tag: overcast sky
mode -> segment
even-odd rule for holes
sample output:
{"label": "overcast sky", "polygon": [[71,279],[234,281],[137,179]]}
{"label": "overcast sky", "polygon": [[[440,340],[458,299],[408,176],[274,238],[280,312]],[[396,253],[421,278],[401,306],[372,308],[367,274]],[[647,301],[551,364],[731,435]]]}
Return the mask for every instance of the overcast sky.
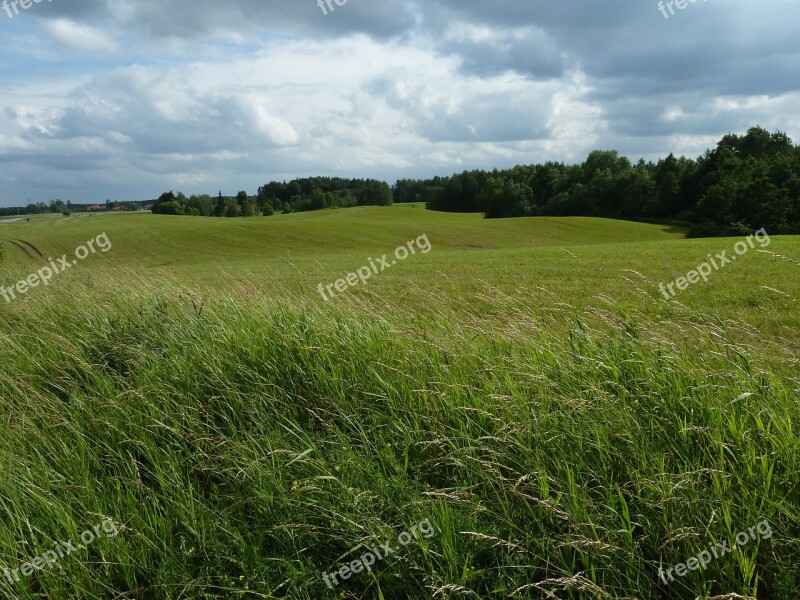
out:
{"label": "overcast sky", "polygon": [[314,0],[43,0],[27,7],[0,9],[0,206],[59,198],[76,202],[154,198],[168,188],[189,193],[254,193],[264,182],[317,174],[397,179],[552,160],[580,163],[592,149],[615,149],[632,158],[655,159],[672,151],[696,157],[727,132],[742,132],[756,124],[800,138],[800,0],[702,0],[661,12],[657,0],[352,0],[323,11]]}

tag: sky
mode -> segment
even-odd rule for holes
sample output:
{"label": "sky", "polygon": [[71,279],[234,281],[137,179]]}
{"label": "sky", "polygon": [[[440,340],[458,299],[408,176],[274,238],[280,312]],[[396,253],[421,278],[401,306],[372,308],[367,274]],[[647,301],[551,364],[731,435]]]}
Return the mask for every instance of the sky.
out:
{"label": "sky", "polygon": [[7,0],[0,11],[0,207],[61,199],[78,203],[157,198],[164,190],[233,195],[241,189],[253,194],[267,181],[314,175],[379,178],[388,181],[548,161],[581,162],[593,149],[614,149],[634,160],[655,160],[672,152],[696,158],[728,132],[743,133],[753,125],[783,131],[800,143],[800,0],[612,0],[330,0],[186,0]]}

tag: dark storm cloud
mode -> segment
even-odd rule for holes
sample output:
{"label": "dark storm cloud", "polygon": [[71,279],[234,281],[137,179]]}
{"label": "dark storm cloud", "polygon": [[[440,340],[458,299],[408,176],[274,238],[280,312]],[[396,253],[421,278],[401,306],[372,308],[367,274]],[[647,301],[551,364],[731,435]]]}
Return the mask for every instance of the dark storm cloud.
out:
{"label": "dark storm cloud", "polygon": [[42,5],[42,9],[35,14],[41,18],[51,18],[68,17],[72,19],[92,21],[101,20],[110,16],[108,0],[73,0],[55,1],[51,0],[46,7]]}
{"label": "dark storm cloud", "polygon": [[[222,3],[217,0],[139,0],[125,4],[117,0],[76,0],[56,3],[36,15],[46,19],[68,16],[76,20],[94,21],[110,15],[144,35],[160,38],[194,39],[225,34],[263,32],[334,37],[362,33],[379,40],[407,36],[425,36],[443,54],[459,57],[466,73],[485,77],[508,69],[535,78],[559,77],[569,67],[579,67],[598,82],[601,95],[650,94],[696,90],[700,86],[718,94],[777,93],[796,89],[800,80],[800,46],[795,27],[800,18],[800,3],[792,1],[760,3],[749,1],[699,0],[665,20],[655,0],[616,0],[612,3],[599,3],[595,0],[572,0],[568,2],[503,0],[350,0],[325,16],[313,0],[234,0]],[[484,36],[469,35],[468,28],[484,29]]]}
{"label": "dark storm cloud", "polygon": [[334,3],[335,11],[326,17],[314,0],[190,0],[79,0],[61,1],[58,10],[42,12],[40,18],[55,18],[67,16],[76,20],[97,18],[112,15],[116,20],[134,28],[141,33],[156,38],[182,38],[191,40],[231,33],[265,32],[333,36],[365,33],[380,39],[400,34],[413,28],[414,21],[410,10],[413,5],[403,2],[366,2],[353,0],[340,8]]}

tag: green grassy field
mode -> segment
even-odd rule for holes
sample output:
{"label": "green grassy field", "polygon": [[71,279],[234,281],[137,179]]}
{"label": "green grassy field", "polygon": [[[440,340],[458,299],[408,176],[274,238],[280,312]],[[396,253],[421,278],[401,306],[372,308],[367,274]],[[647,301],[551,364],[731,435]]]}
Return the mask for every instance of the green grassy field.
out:
{"label": "green grassy field", "polygon": [[[10,598],[686,598],[795,598],[800,587],[799,343],[800,238],[775,237],[667,301],[658,286],[673,281],[723,249],[731,256],[736,239],[686,240],[678,227],[585,218],[483,220],[477,215],[430,213],[420,206],[351,209],[248,219],[213,219],[130,214],[39,218],[1,225],[0,284],[7,287],[105,231],[112,245],[7,304],[0,296],[0,392],[5,416],[0,422],[0,595]],[[326,302],[317,289],[424,234],[432,246]],[[117,531],[17,580],[4,574],[108,519]],[[769,524],[736,550],[671,581],[659,574],[761,522]],[[321,573],[332,573],[388,541],[397,551],[329,589]],[[427,518],[436,531],[400,547],[397,536]]]}

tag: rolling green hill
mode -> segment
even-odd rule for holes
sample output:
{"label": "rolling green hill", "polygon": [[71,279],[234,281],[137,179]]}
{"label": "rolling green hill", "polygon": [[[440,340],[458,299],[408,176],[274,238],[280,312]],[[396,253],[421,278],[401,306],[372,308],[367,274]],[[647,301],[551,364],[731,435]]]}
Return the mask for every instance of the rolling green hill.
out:
{"label": "rolling green hill", "polygon": [[65,219],[41,218],[0,225],[0,238],[20,238],[34,244],[44,253],[49,255],[70,252],[80,243],[104,230],[118,246],[110,258],[114,263],[147,266],[164,265],[205,267],[208,260],[253,261],[290,256],[320,256],[367,253],[392,250],[398,245],[423,233],[438,241],[437,248],[441,251],[480,249],[509,249],[566,245],[668,240],[681,238],[685,232],[679,228],[605,219],[579,218],[552,218],[505,220],[486,220],[475,214],[451,214],[428,211],[408,205],[398,205],[391,207],[364,207],[242,219],[191,218],[132,213],[85,215]]}
{"label": "rolling green hill", "polygon": [[580,217],[486,220],[477,215],[432,212],[406,205],[311,212],[252,219],[196,218],[123,213],[78,216],[68,219],[47,216],[0,226],[0,239],[25,241],[43,254],[6,243],[6,259],[0,267],[0,283],[8,285],[47,264],[46,258],[67,253],[104,231],[113,245],[111,252],[93,254],[65,277],[58,277],[47,289],[40,287],[29,294],[58,294],[60,286],[107,282],[114,290],[120,281],[164,281],[202,296],[235,288],[271,298],[289,298],[305,302],[325,302],[316,290],[367,264],[367,259],[390,254],[399,246],[425,233],[433,251],[411,257],[340,296],[335,301],[412,303],[421,309],[460,311],[472,306],[496,313],[515,310],[513,302],[489,308],[492,296],[504,295],[534,302],[540,310],[589,307],[637,310],[669,318],[684,305],[695,311],[716,311],[722,316],[743,319],[773,334],[798,321],[797,300],[800,296],[800,278],[785,275],[798,266],[780,257],[800,257],[800,243],[793,237],[774,237],[769,247],[750,250],[735,266],[726,268],[679,294],[673,303],[660,302],[659,282],[671,283],[715,253],[732,248],[737,239],[685,240],[679,227]]}

